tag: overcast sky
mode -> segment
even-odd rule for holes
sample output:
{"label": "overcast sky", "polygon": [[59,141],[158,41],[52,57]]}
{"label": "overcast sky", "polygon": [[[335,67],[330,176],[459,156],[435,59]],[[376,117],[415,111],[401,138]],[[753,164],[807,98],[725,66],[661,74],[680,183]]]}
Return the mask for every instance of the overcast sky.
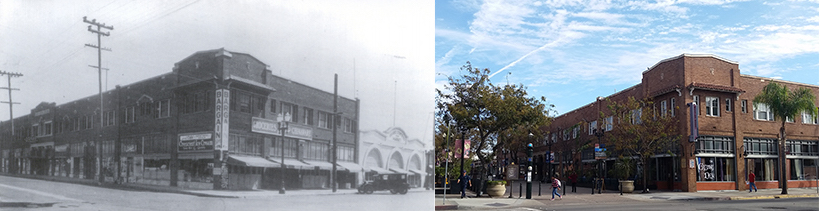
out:
{"label": "overcast sky", "polygon": [[[97,50],[83,45],[87,43],[96,45],[96,35],[88,31],[83,15],[114,27],[109,37],[102,37],[102,47],[112,48],[111,52],[103,51],[103,67],[110,69],[104,82],[109,89],[170,72],[173,64],[198,51],[222,48],[232,51],[250,54],[269,65],[273,73],[329,92],[333,92],[333,73],[339,73],[339,94],[345,97],[361,99],[361,129],[383,131],[393,125],[395,108],[395,125],[406,130],[410,137],[431,143],[434,101],[433,83],[434,51],[434,6],[432,1],[421,2],[409,0],[384,2],[379,0],[349,1],[226,1],[219,0],[157,1],[105,0],[36,1],[4,0],[0,2],[0,71],[23,73],[24,77],[12,78],[12,86],[22,90],[13,92],[13,101],[22,103],[14,106],[14,116],[29,114],[32,108],[44,101],[60,104],[98,94],[97,70],[88,66],[97,64]],[[0,120],[9,121],[8,104],[0,104]],[[8,92],[2,89],[0,99],[8,102]],[[4,76],[0,86],[8,86]]]}
{"label": "overcast sky", "polygon": [[436,72],[442,74],[436,77],[436,87],[441,88],[446,81],[446,75],[459,76],[459,68],[469,60],[474,67],[489,68],[494,75],[490,80],[495,84],[524,84],[532,96],[545,96],[556,108],[559,115],[593,102],[598,96],[608,96],[641,82],[641,73],[661,60],[683,54],[712,54],[739,63],[740,73],[818,85],[818,60],[820,19],[818,15],[818,1],[785,0],[779,1],[711,0],[614,1],[604,0],[581,1],[571,0],[455,0],[436,2]]}

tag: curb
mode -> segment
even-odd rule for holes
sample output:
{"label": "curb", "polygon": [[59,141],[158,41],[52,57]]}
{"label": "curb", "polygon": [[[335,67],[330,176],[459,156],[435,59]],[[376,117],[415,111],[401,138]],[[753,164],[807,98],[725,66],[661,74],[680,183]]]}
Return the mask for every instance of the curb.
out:
{"label": "curb", "polygon": [[458,205],[436,205],[435,208],[435,210],[458,210]]}
{"label": "curb", "polygon": [[730,200],[748,200],[765,199],[769,199],[790,198],[811,198],[818,197],[818,194],[800,194],[798,195],[773,195],[765,196],[745,197],[730,197]]}

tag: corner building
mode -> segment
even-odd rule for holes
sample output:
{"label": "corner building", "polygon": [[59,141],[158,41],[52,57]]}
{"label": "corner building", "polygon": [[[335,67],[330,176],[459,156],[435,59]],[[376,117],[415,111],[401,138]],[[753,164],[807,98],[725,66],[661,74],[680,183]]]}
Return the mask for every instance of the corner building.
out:
{"label": "corner building", "polygon": [[[754,105],[753,100],[769,82],[773,81],[786,86],[793,90],[800,87],[809,89],[818,97],[818,86],[741,74],[738,63],[713,55],[682,54],[659,62],[643,72],[641,83],[606,97],[615,102],[622,102],[630,97],[651,99],[657,112],[665,112],[678,120],[680,141],[668,150],[674,153],[658,152],[645,167],[648,172],[648,188],[676,190],[691,192],[707,190],[748,190],[746,183],[749,171],[755,172],[757,188],[779,188],[778,147],[777,139],[781,121],[776,122],[766,106]],[[567,176],[566,172],[575,167],[582,170],[578,175],[582,183],[587,182],[597,173],[603,176],[613,166],[616,155],[611,155],[602,161],[595,160],[593,148],[580,148],[583,143],[600,144],[600,148],[607,148],[606,138],[600,139],[594,134],[595,129],[603,129],[605,138],[612,125],[613,118],[604,97],[598,97],[594,102],[556,117],[547,130],[549,134],[536,148],[537,175],[549,175],[550,165],[563,179]],[[807,114],[799,114],[795,119],[787,121],[786,128],[788,151],[786,164],[789,188],[817,187],[818,137],[818,120]],[[689,142],[690,130],[690,111],[687,104],[693,102],[700,106],[695,112],[698,117],[698,138],[696,142]],[[617,190],[617,179],[607,177],[606,185],[608,189]],[[551,146],[556,159],[547,164],[545,157]],[[636,190],[639,186],[640,178],[636,178]],[[605,117],[600,119],[598,113],[603,113]]]}
{"label": "corner building", "polygon": [[[13,136],[10,121],[0,123],[2,159],[2,171],[11,174],[30,174],[91,179],[102,177],[112,183],[116,178],[121,182],[176,186],[199,189],[279,189],[284,182],[286,189],[312,189],[331,188],[333,161],[333,127],[337,125],[336,140],[336,183],[339,188],[353,188],[360,183],[362,168],[358,163],[358,140],[359,100],[340,97],[334,114],[334,93],[321,90],[272,74],[268,65],[248,54],[217,49],[197,52],[175,64],[171,72],[117,88],[103,93],[104,106],[101,113],[99,94],[63,104],[43,103],[31,110],[31,114],[15,118]],[[279,128],[281,122],[287,128]]]}

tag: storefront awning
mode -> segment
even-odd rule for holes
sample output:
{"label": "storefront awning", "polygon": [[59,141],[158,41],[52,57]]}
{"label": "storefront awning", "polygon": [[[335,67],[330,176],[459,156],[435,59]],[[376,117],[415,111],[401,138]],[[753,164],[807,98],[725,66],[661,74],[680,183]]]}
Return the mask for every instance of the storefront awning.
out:
{"label": "storefront awning", "polygon": [[276,167],[278,166],[274,163],[269,161],[268,160],[261,157],[250,156],[230,155],[228,158],[228,164],[233,165],[239,166],[260,167]]}
{"label": "storefront awning", "polygon": [[421,175],[425,175],[428,174],[420,170],[414,169],[409,169],[409,171],[414,173],[417,174]]}
{"label": "storefront awning", "polygon": [[347,170],[351,172],[358,172],[363,170],[362,166],[359,165],[355,163],[347,162],[337,162],[336,164],[343,169]]}
{"label": "storefront awning", "polygon": [[389,170],[394,172],[397,173],[407,174],[411,174],[411,173],[407,171],[402,169],[390,168]]}
{"label": "storefront awning", "polygon": [[380,174],[390,174],[394,172],[389,171],[389,170],[378,167],[364,167],[365,171],[370,172],[376,172]]}
{"label": "storefront awning", "polygon": [[314,168],[318,167],[319,169],[326,170],[332,170],[333,165],[331,163],[323,161],[303,161],[308,164]]}
{"label": "storefront awning", "polygon": [[[295,159],[291,159],[285,158],[284,161],[286,168],[299,169],[304,169],[313,168],[313,166],[309,164]],[[278,158],[269,158],[268,160],[274,163],[275,163],[274,169],[275,168],[280,168],[281,166],[281,158],[277,159]]]}

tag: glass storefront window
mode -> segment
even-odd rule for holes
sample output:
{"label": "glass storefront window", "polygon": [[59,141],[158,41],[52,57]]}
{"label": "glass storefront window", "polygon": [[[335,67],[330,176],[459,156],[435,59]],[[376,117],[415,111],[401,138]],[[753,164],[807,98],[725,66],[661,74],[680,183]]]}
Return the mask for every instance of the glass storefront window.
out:
{"label": "glass storefront window", "polygon": [[[778,158],[751,158],[747,159],[748,169],[754,172],[756,177],[756,181],[777,181],[779,178],[779,171],[777,163]],[[745,174],[749,174],[746,171]]]}
{"label": "glass storefront window", "polygon": [[697,166],[698,171],[697,176],[697,181],[735,181],[735,173],[734,158],[714,157],[698,157],[697,160],[698,163]]}
{"label": "glass storefront window", "polygon": [[817,180],[817,165],[818,159],[789,159],[790,163],[789,168],[790,166],[790,180]]}

